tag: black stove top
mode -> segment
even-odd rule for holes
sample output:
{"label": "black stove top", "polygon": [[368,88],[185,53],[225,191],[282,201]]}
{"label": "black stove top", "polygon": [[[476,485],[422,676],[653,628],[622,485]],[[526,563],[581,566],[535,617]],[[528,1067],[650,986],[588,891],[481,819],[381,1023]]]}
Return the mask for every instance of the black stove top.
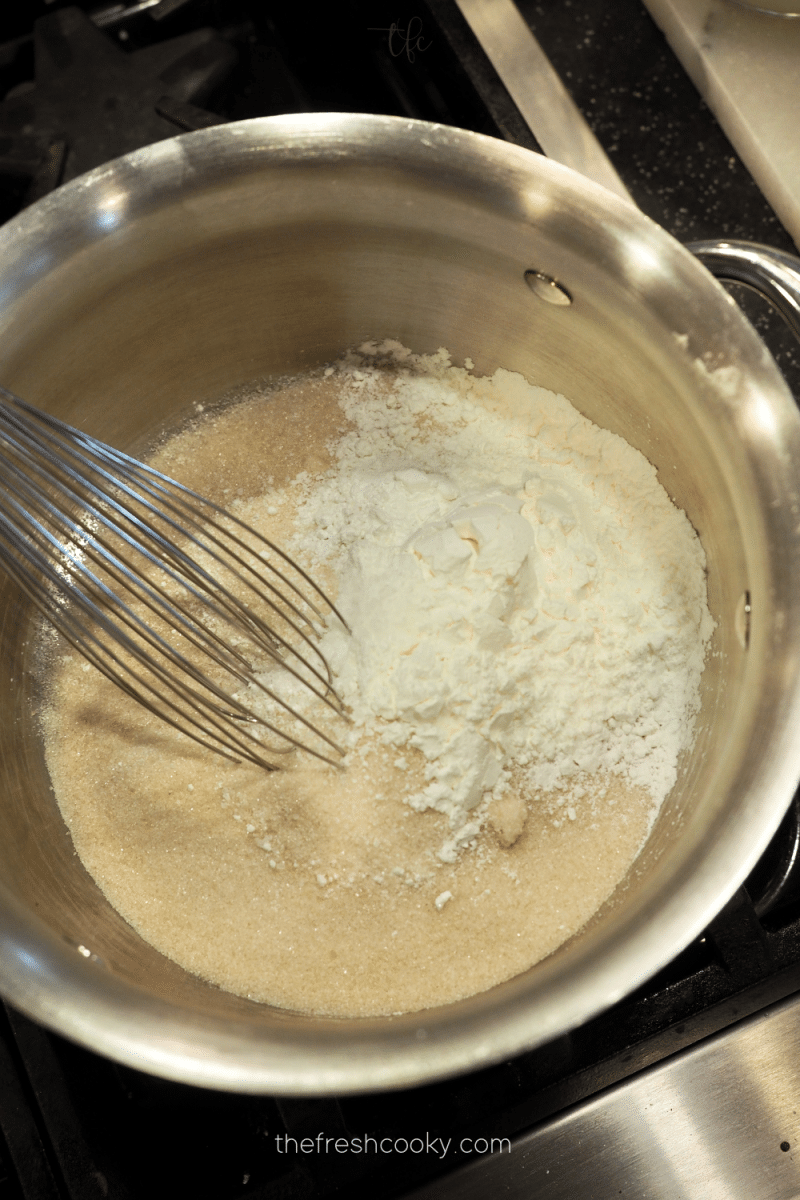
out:
{"label": "black stove top", "polygon": [[[42,1029],[13,1010],[0,1010],[0,1200],[74,1200],[188,1196],[287,1200],[359,1195],[399,1197],[492,1150],[503,1155],[514,1136],[800,988],[800,806],[797,799],[758,868],[702,937],[665,970],[607,1013],[531,1053],[468,1076],[411,1090],[365,1096],[303,1100],[229,1095],[166,1082],[109,1062]],[[120,4],[68,6],[57,2],[18,5],[0,19],[0,215],[3,221],[57,185],[136,146],[217,122],[296,111],[361,111],[404,115],[461,126],[537,149],[537,143],[451,0],[422,0],[404,8],[391,0],[353,0],[325,9],[248,0],[143,0]],[[520,9],[641,208],[681,240],[730,236],[794,250],[791,240],[638,0],[524,1]],[[738,295],[772,350],[796,396],[800,396],[800,351],[771,310],[740,288]]]}

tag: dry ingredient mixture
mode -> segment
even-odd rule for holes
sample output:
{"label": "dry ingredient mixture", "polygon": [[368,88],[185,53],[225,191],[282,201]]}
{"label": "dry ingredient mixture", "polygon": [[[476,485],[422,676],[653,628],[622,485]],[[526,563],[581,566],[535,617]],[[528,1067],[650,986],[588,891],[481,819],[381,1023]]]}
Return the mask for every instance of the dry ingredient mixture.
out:
{"label": "dry ingredient mixture", "polygon": [[354,723],[335,732],[349,747],[342,771],[297,754],[279,773],[225,763],[156,722],[73,655],[60,661],[45,725],[48,761],[59,802],[81,859],[114,906],[156,948],[206,979],[237,993],[293,1009],[348,1017],[416,1010],[474,994],[529,967],[577,931],[623,879],[676,775],[679,755],[691,746],[704,654],[714,624],[707,610],[704,553],[686,517],[672,504],[648,462],[620,438],[591,424],[567,401],[501,369],[489,380],[452,366],[445,351],[421,359],[390,342],[364,346],[324,373],[244,400],[171,440],[154,464],[218,500],[283,546],[334,594],[351,632],[331,617],[320,641]]}

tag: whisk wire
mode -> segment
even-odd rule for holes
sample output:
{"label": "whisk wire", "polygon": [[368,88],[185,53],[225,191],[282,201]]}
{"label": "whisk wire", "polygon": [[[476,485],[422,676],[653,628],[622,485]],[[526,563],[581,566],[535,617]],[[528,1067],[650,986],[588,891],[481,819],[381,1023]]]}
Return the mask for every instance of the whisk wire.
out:
{"label": "whisk wire", "polygon": [[[197,522],[187,502],[192,501],[208,512],[224,518],[244,531],[290,566],[315,593],[328,609],[348,628],[344,618],[316,582],[278,546],[214,502],[144,463],[35,408],[0,385],[0,395],[31,417],[41,421],[46,428],[40,432],[58,449],[51,461],[57,467],[64,465],[57,452],[62,451],[72,457],[79,457],[76,448],[80,446],[97,460],[97,473],[103,475],[110,486],[118,487],[123,476],[143,487],[146,479],[153,486],[160,485],[161,493],[151,490],[154,498],[167,499],[170,493],[184,500],[183,515],[191,518],[198,529],[206,530],[213,523],[202,518]],[[321,618],[322,614],[294,582],[278,570],[274,564],[266,560],[263,565]],[[106,472],[101,464],[109,464],[116,473]],[[273,589],[286,604],[286,597],[277,589]]]}
{"label": "whisk wire", "polygon": [[[210,736],[217,752],[234,759],[236,752],[270,770],[275,766],[263,758],[255,738],[250,738],[251,746],[230,736],[224,721],[220,721],[209,704],[195,701],[185,687],[175,686],[175,680],[167,676],[167,685],[192,709],[189,714],[167,696],[159,695],[151,679],[159,680],[164,674],[156,660],[146,663],[152,673],[151,678],[133,671],[129,663],[123,664],[117,655],[69,611],[60,611],[42,601],[41,579],[48,577],[45,569],[38,577],[0,548],[0,557],[9,573],[44,615],[55,625],[70,644],[125,692],[153,713],[202,745],[207,745]],[[134,643],[123,638],[115,631],[113,640],[127,646],[133,656],[145,659]],[[103,614],[87,603],[84,611],[91,612],[99,625],[103,624]],[[291,746],[277,748],[269,747],[271,753],[287,752]],[[161,700],[159,705],[147,693]],[[204,724],[191,713],[202,716]],[[230,718],[240,714],[229,713]]]}
{"label": "whisk wire", "polygon": [[[0,458],[5,469],[0,499],[0,563],[69,643],[134,699],[190,737],[228,757],[242,757],[269,769],[276,766],[263,756],[300,748],[332,763],[344,751],[330,735],[272,685],[251,655],[263,654],[339,717],[345,716],[324,656],[311,637],[321,624],[320,599],[342,620],[319,586],[278,547],[225,510],[142,463],[37,410],[0,386]],[[208,666],[250,690],[255,689],[286,715],[292,728],[284,728],[209,676]],[[176,636],[188,643],[203,667],[172,644]],[[220,571],[249,597],[244,604],[219,577]],[[266,744],[252,730],[260,728],[281,739],[281,745]],[[310,587],[314,600],[287,575],[290,568]],[[299,736],[299,726],[325,745],[326,750]],[[284,565],[280,570],[263,555],[275,554]],[[268,621],[256,609],[259,601],[272,615]],[[151,614],[146,620],[131,604]]]}
{"label": "whisk wire", "polygon": [[[260,716],[252,714],[241,702],[226,693],[146,624],[101,580],[88,570],[70,550],[56,541],[47,529],[31,518],[26,558],[37,568],[40,577],[57,589],[63,581],[64,565],[57,566],[42,548],[49,543],[79,571],[85,586],[73,585],[70,608],[58,605],[58,590],[43,594],[36,576],[0,549],[0,556],[17,581],[50,620],[58,624],[66,639],[131,695],[141,700],[152,711],[197,740],[197,735],[174,718],[182,712],[167,696],[157,693],[147,675],[138,674],[89,628],[75,620],[75,607],[91,619],[93,627],[105,630],[112,638],[112,642],[125,650],[165,686],[215,725],[217,740],[232,749],[249,750],[247,757],[270,769],[271,765],[252,749],[257,746],[274,754],[287,753],[293,748],[310,749],[299,740]],[[218,736],[226,731],[219,718],[252,722],[285,739],[288,746],[265,746],[241,727],[236,738]],[[260,684],[249,670],[237,671],[224,665],[244,683],[253,682],[334,749],[339,750],[335,742],[288,706],[278,694]],[[140,641],[130,638],[120,626],[119,621],[137,633],[143,641],[159,651],[178,674],[170,674],[159,660],[146,653]],[[133,687],[123,671],[134,678],[138,684],[157,696],[172,711],[168,713],[150,701],[145,701]],[[194,679],[225,707],[213,704],[205,694],[189,687],[183,681],[184,676]],[[117,622],[112,622],[97,600],[97,596],[113,604]],[[18,518],[26,515],[19,505],[11,502]],[[333,759],[312,749],[312,753],[334,764]],[[189,718],[194,728],[204,731],[195,719]],[[23,545],[22,538],[17,538],[18,548]],[[98,649],[106,657],[98,659]]]}
{"label": "whisk wire", "polygon": [[[161,498],[172,512],[185,517],[195,533],[194,541],[223,569],[244,571],[251,577],[244,581],[260,600],[282,619],[315,655],[326,671],[325,677],[304,658],[290,642],[235,599],[219,579],[214,578],[141,515],[116,500],[113,495],[98,488],[89,474],[92,470],[147,513],[165,522],[174,536],[185,536],[186,528],[125,483],[117,479],[101,465],[95,465],[68,443],[44,433],[45,438],[62,456],[50,454],[49,462],[58,472],[67,495],[149,561],[166,573],[168,560],[177,567],[181,582],[224,620],[223,609],[233,620],[247,622],[256,640],[262,639],[262,649],[298,678],[297,672],[281,655],[281,651],[290,654],[315,676],[323,690],[312,689],[325,702],[331,704],[331,678],[323,656],[305,631],[251,581],[261,579],[241,555],[229,548],[212,530],[227,534],[217,522],[210,520],[204,526],[183,498],[187,496],[217,512],[224,512],[219,507],[131,458],[81,435],[82,443],[92,442],[93,455],[118,459],[124,463],[126,479],[134,478],[143,473],[157,478],[159,490],[143,485],[151,497]],[[76,482],[123,521],[134,526],[134,537],[121,524],[73,489]],[[314,628],[306,616],[267,580],[271,593],[279,596],[301,622]],[[167,485],[176,489],[180,507],[171,503]],[[298,594],[302,595],[286,576],[272,567],[273,571]],[[239,537],[228,535],[244,551],[254,552]],[[274,546],[254,531],[247,530],[265,546]],[[146,543],[147,538],[154,543],[156,553],[149,552]],[[248,528],[237,519],[225,514],[242,529]],[[278,548],[277,553],[287,562],[292,561]],[[29,466],[36,468],[36,461],[27,455]],[[32,440],[23,428],[23,436],[28,444]],[[72,460],[71,468],[64,461],[65,456]],[[60,424],[50,417],[49,424]]]}

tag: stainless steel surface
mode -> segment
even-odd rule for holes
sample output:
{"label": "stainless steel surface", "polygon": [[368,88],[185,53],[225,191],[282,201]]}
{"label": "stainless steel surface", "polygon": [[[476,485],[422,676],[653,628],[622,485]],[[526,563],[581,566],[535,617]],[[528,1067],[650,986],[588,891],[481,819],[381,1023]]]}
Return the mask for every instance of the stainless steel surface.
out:
{"label": "stainless steel surface", "polygon": [[[337,766],[344,752],[325,728],[325,718],[344,716],[326,660],[317,646],[316,625],[336,610],[306,574],[276,546],[218,506],[140,462],[35,409],[0,385],[0,564],[42,614],[91,663],[147,709],[204,746],[228,758],[274,770],[282,755],[299,748]],[[302,684],[307,706],[298,711],[284,696],[288,676]]]}
{"label": "stainless steel surface", "polygon": [[519,12],[512,0],[457,0],[457,4],[545,154],[606,187],[619,196],[633,203],[627,189]]}
{"label": "stainless steel surface", "polygon": [[[0,986],[18,1008],[96,1050],[156,1073],[231,1090],[318,1094],[404,1086],[480,1066],[539,1044],[613,1003],[668,961],[706,926],[754,865],[778,824],[800,776],[800,495],[800,417],[776,368],[740,311],[692,255],[627,203],[542,157],[476,134],[401,119],[315,114],[231,124],[165,141],[100,168],[34,205],[0,231],[0,355],[8,385],[46,410],[125,450],[138,453],[204,403],[245,382],[323,364],[366,338],[397,337],[420,353],[447,346],[458,363],[471,356],[479,374],[504,366],[571,398],[589,418],[623,436],[646,455],[700,534],[709,563],[709,602],[718,626],[707,668],[695,744],[639,858],[621,887],[579,935],[534,969],[480,997],[416,1015],[363,1021],[323,1020],[256,1005],[208,987],[154,953],[111,909],[76,859],[50,790],[33,715],[40,688],[29,639],[30,613],[10,586],[0,587],[0,652],[9,669],[0,678]],[[573,299],[569,307],[542,303],[525,282],[528,269],[558,280]],[[751,599],[749,644],[737,637],[736,610],[744,591]]]}
{"label": "stainless steel surface", "polygon": [[687,246],[717,278],[742,283],[764,296],[781,314],[795,335],[800,341],[800,258],[754,243],[739,241],[707,241],[691,243]]}
{"label": "stainless steel surface", "polygon": [[568,291],[556,280],[540,272],[530,269],[525,272],[525,281],[533,293],[546,302],[558,306],[568,306],[572,304],[572,298]]}
{"label": "stainless steel surface", "polygon": [[766,0],[762,2],[758,0],[728,0],[729,3],[769,16],[774,16],[784,18],[792,18],[800,16],[800,8],[798,8],[797,0]]}
{"label": "stainless steel surface", "polygon": [[593,1200],[617,1200],[618,1196],[666,1200],[796,1200],[800,1195],[800,1062],[786,1049],[796,1046],[800,1014],[800,997],[795,996],[606,1091],[466,1167],[413,1193],[413,1200],[494,1200],[568,1200],[591,1196]]}

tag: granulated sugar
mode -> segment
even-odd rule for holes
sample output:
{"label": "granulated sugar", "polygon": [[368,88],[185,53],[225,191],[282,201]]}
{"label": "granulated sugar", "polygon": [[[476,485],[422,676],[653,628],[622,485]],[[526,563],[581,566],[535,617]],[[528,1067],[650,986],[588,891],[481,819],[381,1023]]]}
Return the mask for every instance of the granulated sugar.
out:
{"label": "granulated sugar", "polygon": [[162,726],[77,659],[67,657],[53,676],[53,704],[45,720],[48,761],[56,792],[80,856],[111,902],[147,941],[188,969],[232,991],[285,1007],[342,1016],[410,1011],[471,995],[527,968],[580,929],[624,877],[675,777],[678,757],[691,743],[704,651],[712,626],[705,602],[704,553],[685,516],[673,506],[646,460],[620,439],[589,424],[568,402],[503,371],[486,381],[451,367],[445,353],[419,361],[392,343],[362,348],[323,375],[247,401],[175,438],[155,459],[156,465],[234,509],[333,589],[352,635],[331,619],[321,641],[353,718],[343,770],[297,755],[279,773],[226,763]]}

